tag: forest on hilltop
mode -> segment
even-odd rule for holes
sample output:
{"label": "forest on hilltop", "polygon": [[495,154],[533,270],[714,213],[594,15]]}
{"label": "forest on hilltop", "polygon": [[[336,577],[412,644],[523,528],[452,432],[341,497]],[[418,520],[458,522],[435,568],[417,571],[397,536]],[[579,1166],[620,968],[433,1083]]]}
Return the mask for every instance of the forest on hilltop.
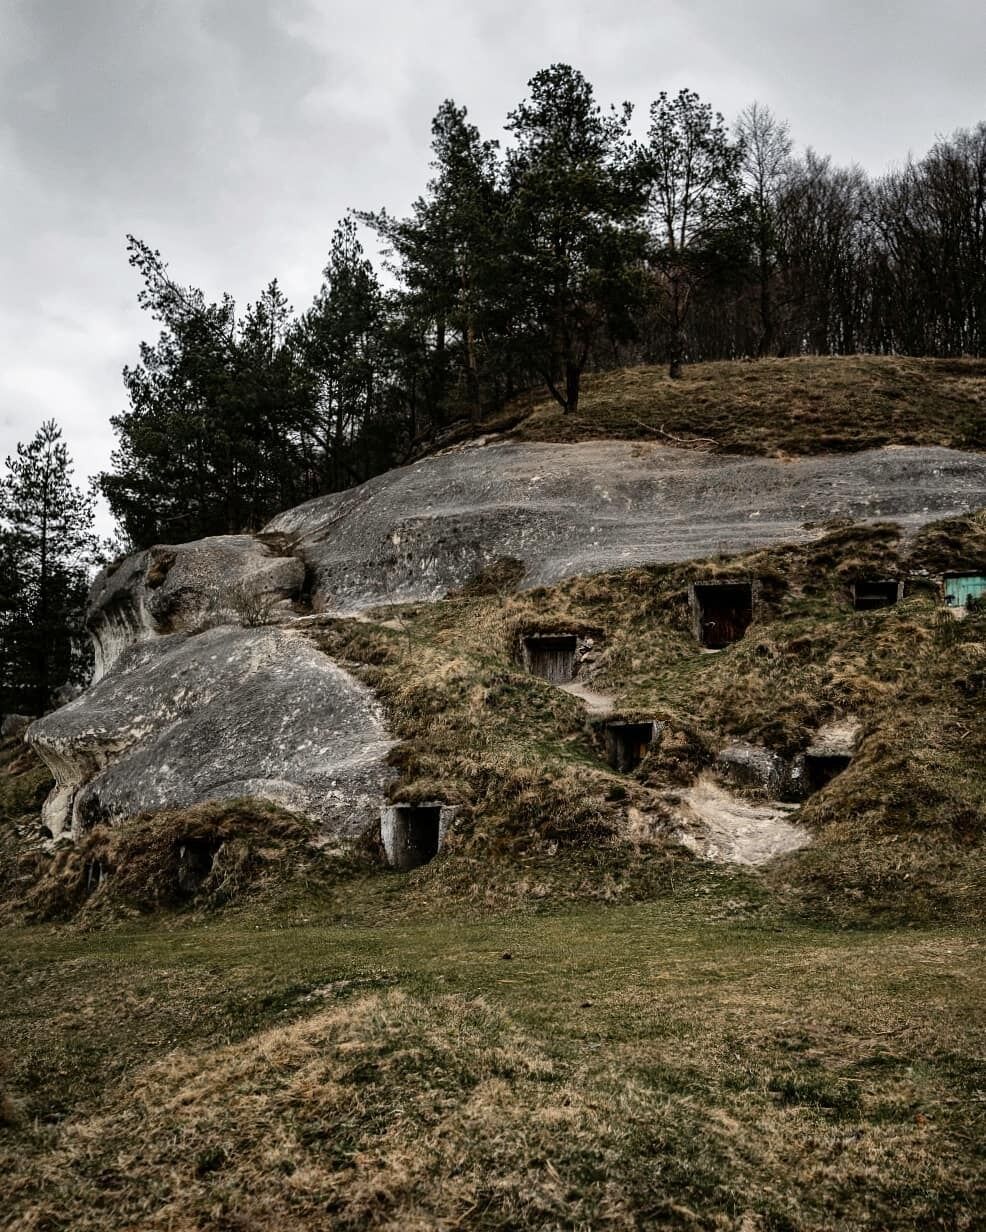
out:
{"label": "forest on hilltop", "polygon": [[[162,330],[123,374],[130,406],[113,420],[120,442],[101,487],[130,542],[137,546],[257,528],[276,512],[323,493],[349,487],[407,459],[414,447],[459,419],[477,423],[531,388],[547,389],[565,413],[577,411],[584,372],[664,362],[675,377],[686,362],[772,355],[895,354],[951,357],[986,355],[986,122],[939,140],[925,156],[876,179],[810,150],[797,157],[787,125],[758,103],[750,105],[731,126],[694,92],[662,93],[651,106],[644,137],[635,135],[630,104],[604,109],[580,72],[558,63],[532,77],[527,96],[507,117],[503,144],[482,134],[456,102],[444,101],[433,121],[431,176],[406,218],[364,209],[342,220],[333,235],[321,289],[310,307],[296,315],[274,280],[242,314],[228,294],[216,301],[174,279],[159,252],[131,236],[130,259],[145,284],[140,299]],[[377,271],[361,243],[361,225],[374,231],[385,247],[386,271]]]}

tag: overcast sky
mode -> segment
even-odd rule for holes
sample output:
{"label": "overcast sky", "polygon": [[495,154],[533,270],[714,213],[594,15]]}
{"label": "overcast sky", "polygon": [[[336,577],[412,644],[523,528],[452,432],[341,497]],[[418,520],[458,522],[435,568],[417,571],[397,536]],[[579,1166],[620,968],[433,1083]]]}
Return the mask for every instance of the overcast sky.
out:
{"label": "overcast sky", "polygon": [[790,121],[795,141],[876,172],[926,149],[936,136],[986,119],[986,4],[979,0],[393,0],[0,0],[0,182],[5,223],[0,243],[0,459],[49,416],[61,422],[80,475],[105,468],[113,441],[108,417],[126,405],[119,374],[153,326],[136,307],[138,279],[125,260],[125,234],[130,231],[161,250],[178,280],[201,286],[212,298],[229,289],[243,305],[276,275],[296,308],[304,308],[317,290],[332,228],[349,207],[405,209],[426,179],[430,119],[445,96],[466,105],[484,133],[495,137],[533,72],[556,60],[573,63],[591,79],[602,103],[630,99],[643,115],[658,91],[690,86],[730,118],[756,98]]}

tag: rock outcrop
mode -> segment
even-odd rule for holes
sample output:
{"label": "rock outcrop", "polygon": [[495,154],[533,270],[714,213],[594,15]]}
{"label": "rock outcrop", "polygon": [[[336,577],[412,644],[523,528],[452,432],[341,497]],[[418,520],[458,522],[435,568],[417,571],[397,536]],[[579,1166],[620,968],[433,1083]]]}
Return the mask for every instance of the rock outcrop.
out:
{"label": "rock outcrop", "polygon": [[237,535],[149,548],[104,571],[94,582],[88,621],[96,646],[96,680],[82,696],[30,726],[26,737],[49,763],[58,783],[44,814],[54,836],[154,808],[250,794],[274,800],[320,821],[325,838],[353,836],[377,819],[391,773],[384,760],[390,744],[381,713],[369,690],[316,650],[290,622],[299,597],[312,598],[314,608],[348,615],[382,603],[435,600],[505,558],[521,562],[525,587],[637,564],[677,561],[816,537],[831,517],[898,521],[907,534],[928,522],[986,505],[986,457],[938,448],[891,448],[850,455],[779,459],[717,455],[640,443],[599,441],[572,445],[500,444],[458,449],[379,476],[356,489],[310,502],[276,517],[261,536]]}
{"label": "rock outcrop", "polygon": [[293,555],[283,555],[252,535],[215,536],[183,545],[159,545],[130,556],[97,575],[90,594],[88,625],[94,641],[97,681],[113,664],[118,655],[135,641],[178,632],[192,632],[223,623],[264,623],[287,607],[304,586],[305,565]]}
{"label": "rock outcrop", "polygon": [[928,522],[986,506],[986,456],[940,448],[894,447],[851,454],[786,459],[728,456],[632,442],[599,441],[576,444],[509,443],[456,450],[383,474],[354,489],[310,501],[275,518],[266,529],[289,537],[311,571],[316,607],[345,615],[379,604],[436,600],[504,557],[524,563],[524,586],[553,584],[567,577],[648,563],[673,562],[720,553],[733,553],[820,536],[819,524],[833,518],[898,521],[907,533]]}
{"label": "rock outcrop", "polygon": [[117,655],[112,669],[77,700],[31,725],[27,738],[52,768],[57,784],[45,806],[44,819],[53,836],[79,833],[93,824],[120,820],[141,811],[244,796],[267,798],[319,821],[326,837],[353,837],[379,818],[380,804],[391,773],[384,760],[391,745],[381,711],[369,690],[315,649],[300,633],[274,628],[238,628],[225,626],[195,634],[174,634],[137,641]]}

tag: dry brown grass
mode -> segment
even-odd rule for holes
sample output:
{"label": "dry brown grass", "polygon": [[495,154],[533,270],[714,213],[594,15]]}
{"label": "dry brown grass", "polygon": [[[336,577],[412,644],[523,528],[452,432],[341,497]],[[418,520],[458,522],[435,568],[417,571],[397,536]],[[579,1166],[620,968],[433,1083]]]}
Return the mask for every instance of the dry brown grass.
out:
{"label": "dry brown grass", "polygon": [[980,360],[942,360],[872,356],[813,357],[699,364],[686,368],[684,378],[672,382],[663,368],[643,366],[591,375],[586,380],[577,416],[565,415],[549,397],[539,398],[511,435],[523,440],[576,441],[604,437],[628,439],[710,438],[721,451],[757,454],[839,452],[871,448],[887,444],[940,445],[970,449],[986,449],[986,364]]}
{"label": "dry brown grass", "polygon": [[262,800],[228,800],[142,814],[112,827],[98,826],[86,832],[78,842],[61,844],[46,856],[31,884],[7,903],[5,914],[28,920],[73,919],[85,926],[129,915],[166,910],[213,911],[257,899],[288,898],[301,888],[310,893],[343,871],[351,877],[360,869],[361,852],[342,860],[325,857],[311,845],[317,829],[314,823]]}
{"label": "dry brown grass", "polygon": [[[249,954],[273,945],[288,978],[306,961],[314,984],[296,991],[291,1017],[229,1044],[203,1038],[141,1060],[55,1123],[26,1123],[0,1141],[6,1195],[0,1226],[13,1230],[256,1232],[310,1228],[627,1229],[640,1228],[849,1232],[856,1229],[975,1228],[984,1194],[976,1010],[984,994],[982,945],[961,934],[844,937],[709,926],[640,906],[457,930],[446,923],[334,940],[316,926],[287,939],[248,934],[236,943],[234,972],[241,978]],[[338,979],[325,943],[352,951],[352,940],[380,977],[400,963],[402,987],[366,992],[358,979]],[[178,968],[167,975],[175,1022],[196,1039]],[[200,949],[227,941],[213,932],[189,942]],[[154,964],[144,962],[139,980],[157,989]],[[515,960],[498,958],[506,942]]]}
{"label": "dry brown grass", "polygon": [[[801,819],[816,831],[815,849],[784,863],[782,888],[800,885],[807,909],[848,919],[889,913],[897,919],[979,913],[983,899],[986,790],[980,771],[986,744],[981,715],[986,624],[976,613],[960,624],[942,612],[927,573],[946,561],[966,568],[986,563],[986,514],[932,526],[905,549],[894,526],[839,526],[814,543],[758,552],[745,557],[623,571],[516,594],[469,594],[400,612],[401,630],[350,622],[327,622],[318,635],[325,649],[352,662],[387,700],[401,744],[393,756],[403,775],[394,793],[405,798],[445,798],[461,807],[461,824],[445,859],[415,875],[416,893],[426,888],[503,906],[513,887],[539,886],[542,899],[604,886],[606,897],[668,892],[672,849],[661,835],[667,812],[660,793],[693,778],[729,739],[753,741],[790,757],[807,747],[819,725],[850,713],[861,720],[864,738],[853,767],[805,806]],[[603,763],[601,733],[573,698],[522,673],[516,649],[521,631],[563,629],[593,634],[597,643],[587,682],[614,695],[619,715],[656,718],[665,725],[663,739],[633,776],[616,775]],[[741,642],[719,655],[705,655],[694,641],[687,598],[690,579],[757,575],[763,598],[757,621]],[[857,615],[848,602],[851,581],[871,574],[910,577],[911,594],[899,607]],[[558,877],[542,873],[559,851]],[[602,859],[606,866],[590,872],[586,860]]]}
{"label": "dry brown grass", "polygon": [[5,905],[18,898],[36,882],[46,864],[42,850],[41,810],[44,799],[53,785],[52,775],[34,752],[19,738],[0,741],[0,916]]}

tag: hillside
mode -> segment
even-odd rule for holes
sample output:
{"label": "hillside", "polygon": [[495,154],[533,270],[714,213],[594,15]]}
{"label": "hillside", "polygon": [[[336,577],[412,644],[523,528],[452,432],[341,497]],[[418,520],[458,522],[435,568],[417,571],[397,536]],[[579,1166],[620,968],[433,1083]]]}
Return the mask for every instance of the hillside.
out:
{"label": "hillside", "polygon": [[[972,365],[864,359],[699,366],[677,385],[646,369],[593,378],[578,421],[540,404],[494,441],[461,443],[351,491],[287,511],[262,533],[152,547],[108,569],[94,584],[90,617],[101,675],[85,695],[31,729],[59,782],[41,821],[40,802],[51,781],[32,751],[12,742],[0,749],[0,906],[8,996],[0,1006],[0,1164],[9,1182],[1,1227],[190,1232],[338,1228],[671,1228],[742,1232],[973,1227],[986,1196],[975,1115],[981,1082],[982,921],[986,890],[986,606],[946,610],[947,574],[986,575],[985,377]],[[398,872],[389,825],[434,824],[436,857]],[[720,435],[715,447],[662,443],[636,419],[674,435]]]}
{"label": "hillside", "polygon": [[986,361],[873,356],[808,357],[688,365],[681,380],[672,381],[663,367],[639,367],[587,375],[577,415],[565,414],[549,396],[518,403],[512,412],[522,420],[508,431],[512,439],[564,442],[599,439],[647,439],[675,443],[696,437],[702,447],[730,453],[769,455],[856,451],[890,445],[933,445],[976,450],[986,449]]}

